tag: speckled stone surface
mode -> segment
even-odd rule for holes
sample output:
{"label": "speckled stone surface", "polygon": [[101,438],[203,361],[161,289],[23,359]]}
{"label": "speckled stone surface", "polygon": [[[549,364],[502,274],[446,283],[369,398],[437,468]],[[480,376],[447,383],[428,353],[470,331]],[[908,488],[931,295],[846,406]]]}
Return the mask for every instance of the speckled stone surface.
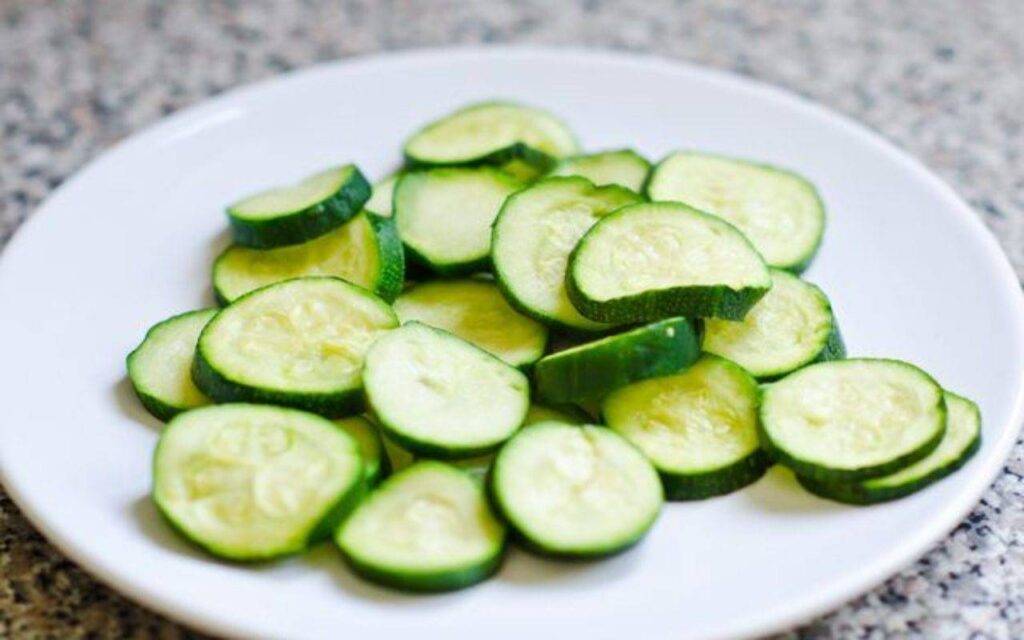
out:
{"label": "speckled stone surface", "polygon": [[[459,43],[577,44],[656,53],[732,71],[786,87],[866,123],[921,160],[963,195],[999,238],[1019,273],[1024,275],[1024,7],[1019,0],[985,1],[688,1],[603,0],[436,2],[432,1],[254,2],[189,2],[0,0],[0,247],[54,188],[103,149],[160,117],[235,86],[322,61],[385,50]],[[1024,630],[1024,447],[1019,443],[1003,471],[972,514],[937,548],[874,591],[785,636],[797,638],[1023,638]],[[133,604],[92,580],[41,538],[6,496],[0,495],[0,638],[182,638],[196,635]]]}

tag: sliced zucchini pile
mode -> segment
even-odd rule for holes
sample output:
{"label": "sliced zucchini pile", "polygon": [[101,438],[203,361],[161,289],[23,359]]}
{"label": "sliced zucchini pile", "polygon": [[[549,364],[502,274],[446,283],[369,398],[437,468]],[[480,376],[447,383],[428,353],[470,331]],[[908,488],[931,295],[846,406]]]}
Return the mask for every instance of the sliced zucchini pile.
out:
{"label": "sliced zucchini pile", "polygon": [[154,325],[127,358],[128,379],[146,410],[166,422],[152,462],[152,499],[174,529],[213,555],[237,561],[260,561],[298,552],[332,535],[350,568],[371,581],[414,592],[466,588],[498,571],[508,537],[531,551],[560,558],[594,558],[622,551],[643,538],[665,503],[722,496],[756,482],[773,462],[790,467],[809,492],[842,503],[865,505],[907,496],[953,473],[981,447],[981,410],[910,363],[880,359],[848,359],[831,304],[822,289],[793,275],[808,266],[822,240],[825,207],[812,184],[787,170],[701,152],[675,152],[654,168],[631,149],[582,154],[566,124],[541,109],[504,102],[475,103],[425,126],[405,141],[403,166],[371,187],[355,164],[330,168],[295,184],[245,198],[226,208],[235,242],[212,265],[213,291],[222,308],[188,312]]}

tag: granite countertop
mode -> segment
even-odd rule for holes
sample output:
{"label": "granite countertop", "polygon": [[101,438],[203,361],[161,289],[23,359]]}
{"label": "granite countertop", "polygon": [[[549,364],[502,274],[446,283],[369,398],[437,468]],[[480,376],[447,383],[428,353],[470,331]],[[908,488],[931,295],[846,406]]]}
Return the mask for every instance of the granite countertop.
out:
{"label": "granite countertop", "polygon": [[[230,88],[322,61],[385,50],[459,43],[575,44],[648,52],[728,70],[786,87],[864,122],[918,158],[957,189],[1002,242],[1019,275],[1024,275],[1024,9],[1018,0],[796,1],[544,0],[275,2],[223,1],[78,1],[4,0],[0,12],[0,247],[53,189],[102,150],[150,122]],[[926,556],[868,594],[786,636],[804,638],[1020,638],[1024,636],[1024,450],[1020,441],[999,477],[967,519]],[[135,605],[93,580],[43,540],[7,497],[0,492],[0,636],[7,638],[196,638],[194,634]]]}

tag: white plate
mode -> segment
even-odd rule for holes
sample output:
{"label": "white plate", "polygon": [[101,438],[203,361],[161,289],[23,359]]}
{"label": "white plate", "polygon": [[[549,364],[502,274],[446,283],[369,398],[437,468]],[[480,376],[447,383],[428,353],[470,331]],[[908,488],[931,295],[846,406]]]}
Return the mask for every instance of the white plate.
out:
{"label": "white plate", "polygon": [[[343,637],[369,630],[375,638],[505,637],[712,638],[769,632],[838,605],[915,559],[959,521],[991,480],[1011,446],[1022,418],[1024,314],[1018,281],[993,238],[954,192],[918,164],[863,128],[790,95],[743,79],[657,60],[615,54],[491,49],[418,52],[322,66],[237,91],[167,119],[102,156],[56,192],[7,247],[0,270],[0,463],[4,484],[26,514],[62,551],[131,598],[195,627],[232,636]],[[225,241],[223,205],[242,194],[294,179],[331,163],[354,160],[372,177],[394,168],[402,139],[422,123],[466,102],[496,96],[538,104],[566,117],[588,149],[632,146],[654,159],[679,146],[739,155],[792,167],[818,184],[830,212],[825,242],[808,275],[832,296],[851,354],[907,358],[933,373],[944,385],[979,401],[985,420],[983,449],[959,474],[907,500],[870,508],[842,507],[808,496],[779,470],[731,497],[668,506],[648,538],[631,552],[602,562],[564,565],[513,552],[497,578],[471,590],[431,598],[398,595],[354,579],[327,544],[305,557],[254,568],[217,563],[188,548],[158,519],[147,498],[150,456],[160,425],[144,413],[124,381],[123,359],[149,325],[173,313],[209,304],[209,266]]]}

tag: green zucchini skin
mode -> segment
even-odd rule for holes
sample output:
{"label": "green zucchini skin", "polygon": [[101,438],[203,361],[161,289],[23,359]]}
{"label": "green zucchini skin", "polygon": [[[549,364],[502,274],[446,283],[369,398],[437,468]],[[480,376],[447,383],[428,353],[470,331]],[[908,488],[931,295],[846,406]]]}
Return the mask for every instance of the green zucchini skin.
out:
{"label": "green zucchini skin", "polygon": [[549,355],[537,362],[534,369],[538,393],[542,399],[552,403],[566,403],[599,396],[634,381],[665,375],[684,369],[697,360],[700,354],[699,336],[694,324],[685,318],[670,318],[619,334]]}
{"label": "green zucchini skin", "polygon": [[379,255],[379,271],[377,279],[377,285],[373,291],[386,302],[391,303],[396,299],[403,289],[406,269],[404,248],[393,219],[367,211],[365,215],[375,233]]}
{"label": "green zucchini skin", "polygon": [[301,243],[318,237],[340,226],[359,213],[372,193],[372,187],[363,174],[353,165],[350,177],[334,195],[308,208],[282,216],[257,220],[248,219],[234,214],[230,208],[227,212],[235,244],[257,249],[265,249]]}
{"label": "green zucchini skin", "polygon": [[412,593],[428,593],[457,591],[471,586],[489,578],[499,570],[506,554],[502,551],[486,563],[468,566],[458,571],[447,571],[443,573],[426,573],[392,572],[359,560],[356,556],[342,553],[343,558],[353,571],[368,580],[391,588]]}
{"label": "green zucchini skin", "polygon": [[145,409],[154,417],[163,422],[167,422],[180,413],[188,409],[183,409],[167,404],[155,396],[146,393],[133,386],[137,397]]}
{"label": "green zucchini skin", "polygon": [[763,450],[758,449],[749,455],[728,466],[704,473],[692,474],[675,474],[659,469],[659,473],[664,488],[666,500],[673,501],[686,501],[699,500],[731,493],[749,485],[760,479],[772,465],[772,461]]}

